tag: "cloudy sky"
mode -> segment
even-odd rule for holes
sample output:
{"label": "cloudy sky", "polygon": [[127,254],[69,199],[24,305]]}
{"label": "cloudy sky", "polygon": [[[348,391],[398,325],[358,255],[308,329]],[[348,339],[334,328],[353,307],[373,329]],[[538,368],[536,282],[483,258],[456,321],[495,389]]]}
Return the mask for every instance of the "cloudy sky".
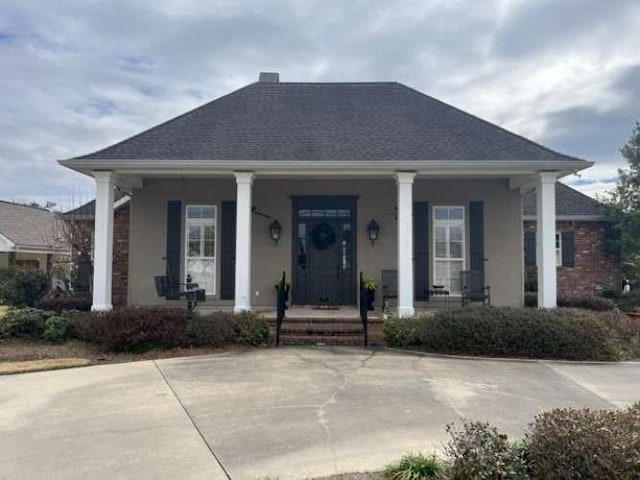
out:
{"label": "cloudy sky", "polygon": [[92,198],[93,181],[57,165],[56,160],[87,153],[129,136],[257,79],[259,70],[280,71],[282,81],[352,81],[397,80],[564,153],[598,162],[595,167],[567,181],[588,194],[602,193],[615,182],[618,167],[625,165],[617,150],[628,140],[634,122],[640,117],[640,0],[469,0],[371,1],[179,0],[0,0],[0,199],[54,201],[64,206]]}

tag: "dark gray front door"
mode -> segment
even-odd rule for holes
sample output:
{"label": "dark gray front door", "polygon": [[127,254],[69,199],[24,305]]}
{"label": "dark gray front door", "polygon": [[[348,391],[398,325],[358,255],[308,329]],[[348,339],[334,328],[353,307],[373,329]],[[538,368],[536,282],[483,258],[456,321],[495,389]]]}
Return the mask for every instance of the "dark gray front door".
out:
{"label": "dark gray front door", "polygon": [[294,269],[292,288],[292,297],[295,304],[353,305],[356,301],[356,267],[355,263],[356,237],[356,197],[321,197],[297,197],[293,198],[294,233],[293,244],[295,250],[293,254]]}

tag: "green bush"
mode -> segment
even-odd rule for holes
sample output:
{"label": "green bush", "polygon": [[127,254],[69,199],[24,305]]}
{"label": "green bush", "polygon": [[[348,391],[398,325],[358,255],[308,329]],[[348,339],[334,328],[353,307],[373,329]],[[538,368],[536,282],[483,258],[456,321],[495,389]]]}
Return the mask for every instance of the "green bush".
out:
{"label": "green bush", "polygon": [[574,309],[526,309],[507,307],[468,307],[463,309],[443,310],[432,314],[410,319],[392,319],[385,321],[384,331],[387,345],[398,347],[416,346],[427,351],[456,354],[505,357],[550,358],[577,360],[619,360],[624,354],[616,335],[602,318],[600,313]]}
{"label": "green bush", "polygon": [[441,469],[440,460],[434,455],[426,455],[417,453],[415,454],[407,454],[403,456],[399,463],[390,465],[386,467],[383,474],[383,478],[389,480],[426,480],[436,478]]}
{"label": "green bush", "polygon": [[0,267],[0,301],[12,306],[19,307],[33,307],[45,296],[49,289],[50,282],[46,273],[37,269],[20,269]]}
{"label": "green bush", "polygon": [[193,320],[188,323],[186,329],[186,344],[189,346],[211,346],[215,347],[230,343],[234,343],[235,333],[234,329],[235,317],[233,313],[221,312],[217,312],[205,315],[196,315]]}
{"label": "green bush", "polygon": [[59,316],[50,316],[44,323],[44,331],[42,337],[45,340],[49,342],[62,342],[67,338],[68,322],[67,318]]}
{"label": "green bush", "polygon": [[267,321],[263,318],[251,312],[243,312],[235,315],[234,333],[237,343],[255,346],[260,346],[266,344],[269,338],[269,330]]}
{"label": "green bush", "polygon": [[12,338],[35,339],[40,339],[45,329],[45,322],[49,317],[53,316],[56,312],[49,312],[29,307],[21,309],[10,309],[0,320],[0,336]]}
{"label": "green bush", "polygon": [[637,289],[622,295],[618,298],[614,300],[617,307],[621,310],[627,312],[640,311],[640,290]]}
{"label": "green bush", "polygon": [[488,423],[474,422],[464,424],[462,430],[455,430],[451,424],[446,427],[451,438],[444,448],[449,461],[447,477],[453,480],[484,479],[519,480],[529,479],[529,464],[525,443],[514,444],[510,443],[506,435],[500,433],[495,427],[491,427]]}
{"label": "green bush", "polygon": [[533,477],[541,479],[606,479],[637,480],[640,476],[640,402],[631,407],[623,410],[600,411],[592,410],[559,409],[543,413],[536,417],[527,436],[528,451],[531,462]]}
{"label": "green bush", "polygon": [[572,295],[568,296],[559,296],[557,300],[558,307],[573,308],[578,308],[596,311],[610,311],[614,310],[616,306],[614,302],[610,299],[593,295]]}

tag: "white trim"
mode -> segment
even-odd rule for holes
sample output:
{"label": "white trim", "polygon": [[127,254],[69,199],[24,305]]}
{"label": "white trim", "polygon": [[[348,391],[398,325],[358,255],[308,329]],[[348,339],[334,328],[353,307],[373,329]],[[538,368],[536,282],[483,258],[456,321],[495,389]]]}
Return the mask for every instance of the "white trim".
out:
{"label": "white trim", "polygon": [[[467,227],[466,223],[467,219],[467,208],[466,204],[450,205],[452,204],[436,204],[431,207],[431,217],[432,231],[430,232],[432,237],[433,265],[433,281],[435,284],[436,278],[436,263],[439,259],[436,255],[436,237],[435,230],[437,226],[462,226],[462,257],[457,259],[444,258],[439,260],[449,260],[462,261],[462,266],[461,271],[466,270],[467,258]],[[452,220],[451,219],[443,220],[435,218],[435,213],[437,208],[460,208],[462,211],[462,219]],[[450,292],[450,297],[460,297],[463,292],[451,292],[450,286],[445,286]]]}
{"label": "white trim", "polygon": [[484,160],[414,160],[402,161],[366,160],[306,161],[302,160],[286,161],[197,160],[166,159],[162,160],[148,159],[141,160],[101,159],[69,159],[57,161],[62,165],[93,177],[98,169],[110,169],[125,174],[141,175],[196,176],[229,176],[241,170],[249,170],[260,175],[288,175],[311,176],[319,174],[340,176],[354,174],[370,176],[381,176],[396,172],[399,165],[408,170],[414,170],[419,175],[438,177],[464,174],[478,177],[530,175],[543,171],[555,172],[556,177],[565,176],[592,166],[593,162],[578,159],[562,161]]}
{"label": "white trim", "polygon": [[15,251],[16,245],[15,243],[11,241],[8,237],[5,236],[0,233],[0,251],[7,252]]}
{"label": "white trim", "polygon": [[125,195],[118,200],[114,202],[114,210],[116,210],[127,203],[131,200],[131,196],[129,195]]}
{"label": "white trim", "polygon": [[[217,293],[217,252],[218,244],[217,240],[218,234],[218,208],[217,204],[186,204],[184,210],[184,249],[183,253],[184,259],[184,278],[183,280],[186,284],[186,278],[188,274],[188,260],[194,258],[209,259],[213,259],[214,268],[213,271],[213,290],[211,291],[200,285],[199,288],[205,288],[205,292],[206,296],[215,296]],[[214,216],[213,220],[214,232],[214,257],[188,257],[189,247],[189,227],[190,223],[204,225],[212,223],[203,221],[197,222],[194,218],[192,223],[188,215],[189,208],[197,208],[199,207],[214,208]],[[201,230],[201,243],[200,247],[204,249],[204,239],[203,234],[204,230]],[[196,284],[198,279],[193,279]]]}

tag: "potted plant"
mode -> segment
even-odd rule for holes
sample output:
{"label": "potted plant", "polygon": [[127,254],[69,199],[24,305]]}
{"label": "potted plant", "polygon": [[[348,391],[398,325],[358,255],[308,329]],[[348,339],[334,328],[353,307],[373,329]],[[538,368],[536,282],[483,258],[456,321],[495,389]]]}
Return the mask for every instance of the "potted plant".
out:
{"label": "potted plant", "polygon": [[375,294],[377,287],[376,282],[371,278],[363,278],[363,284],[365,288],[366,292],[366,297],[365,299],[368,311],[374,311],[375,309],[374,305],[375,301]]}

